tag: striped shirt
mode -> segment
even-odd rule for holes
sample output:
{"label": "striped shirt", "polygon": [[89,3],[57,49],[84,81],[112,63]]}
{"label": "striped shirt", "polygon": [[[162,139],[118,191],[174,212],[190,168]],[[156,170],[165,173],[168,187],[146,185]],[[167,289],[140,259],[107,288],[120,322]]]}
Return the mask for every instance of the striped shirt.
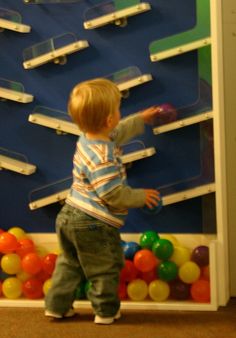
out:
{"label": "striped shirt", "polygon": [[[144,205],[144,193],[143,189],[132,189],[127,184],[125,167],[122,163],[121,156],[121,151],[118,144],[122,144],[122,140],[126,141],[134,136],[143,132],[143,122],[137,115],[133,115],[128,118],[123,120],[115,130],[111,141],[93,140],[88,140],[85,135],[81,135],[77,143],[73,161],[73,183],[69,194],[66,200],[67,204],[80,209],[86,213],[111,225],[117,227],[121,227],[124,223],[129,207],[139,207]],[[122,193],[128,200],[122,197]]]}

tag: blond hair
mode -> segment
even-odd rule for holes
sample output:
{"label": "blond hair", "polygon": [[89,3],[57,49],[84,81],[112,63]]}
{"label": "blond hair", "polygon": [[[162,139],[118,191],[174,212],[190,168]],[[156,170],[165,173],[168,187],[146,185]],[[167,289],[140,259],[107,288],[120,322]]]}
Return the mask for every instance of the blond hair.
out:
{"label": "blond hair", "polygon": [[107,118],[110,114],[114,114],[119,107],[121,98],[121,95],[117,86],[111,81],[107,79],[103,78],[98,78],[78,83],[73,89],[70,95],[68,105],[68,111],[74,121],[79,127],[82,132],[98,132],[106,125]]}

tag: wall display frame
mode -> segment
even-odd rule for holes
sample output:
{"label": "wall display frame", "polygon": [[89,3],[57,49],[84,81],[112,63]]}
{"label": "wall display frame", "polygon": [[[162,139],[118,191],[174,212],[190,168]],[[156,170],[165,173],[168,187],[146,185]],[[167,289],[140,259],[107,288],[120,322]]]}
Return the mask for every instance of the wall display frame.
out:
{"label": "wall display frame", "polygon": [[[20,13],[32,28],[31,34],[24,34],[23,39],[9,30],[0,35],[0,42],[6,52],[1,55],[0,70],[2,78],[12,78],[14,73],[22,79],[26,87],[36,94],[36,103],[29,102],[26,108],[14,102],[0,101],[0,118],[5,122],[0,124],[1,146],[7,149],[17,149],[21,153],[27,154],[33,163],[37,163],[37,170],[30,178],[23,175],[13,175],[7,170],[0,171],[0,182],[4,190],[3,209],[0,213],[6,230],[17,223],[25,229],[36,242],[52,249],[57,246],[54,224],[56,216],[61,207],[60,203],[53,203],[65,199],[72,170],[72,159],[78,135],[53,120],[57,112],[66,112],[69,93],[78,82],[97,77],[108,77],[116,83],[122,93],[121,116],[125,117],[154,105],[163,105],[163,110],[154,126],[146,126],[145,133],[138,138],[151,152],[134,161],[127,171],[129,184],[134,188],[153,187],[160,190],[162,198],[162,210],[157,214],[147,214],[138,209],[130,210],[125,225],[121,230],[122,237],[125,241],[138,240],[144,230],[156,231],[161,235],[175,234],[186,246],[207,245],[209,249],[211,294],[209,303],[198,303],[191,300],[155,302],[147,300],[138,302],[122,301],[122,308],[143,310],[150,309],[213,311],[226,304],[229,298],[229,284],[227,211],[225,161],[225,119],[223,105],[224,99],[222,57],[222,0],[157,0],[149,0],[151,10],[144,15],[132,16],[132,24],[118,30],[114,25],[106,25],[96,29],[84,29],[84,15],[91,7],[91,1],[53,3],[34,1],[35,6],[28,6],[22,1],[8,0],[11,8]],[[55,37],[69,31],[84,38],[90,48],[84,53],[70,55],[70,62],[65,63],[64,54],[54,54],[38,63],[22,67],[22,54],[28,46],[34,46],[39,41],[47,41],[49,35]],[[61,181],[63,196],[54,190],[45,198],[53,197],[53,202],[29,209],[29,202],[39,201],[38,187],[51,187],[52,182]],[[0,299],[0,306],[43,306],[43,300],[34,301],[21,298],[16,300]],[[74,306],[89,307],[88,301],[76,301]],[[52,111],[41,114],[35,107],[44,107]],[[56,67],[47,61],[64,64],[63,67]],[[13,196],[11,192],[17,184],[18,190]],[[58,137],[54,130],[67,134]],[[11,213],[13,205],[19,212]],[[25,63],[33,58],[24,57]],[[42,129],[38,124],[48,127]],[[5,2],[0,0],[0,7]]]}

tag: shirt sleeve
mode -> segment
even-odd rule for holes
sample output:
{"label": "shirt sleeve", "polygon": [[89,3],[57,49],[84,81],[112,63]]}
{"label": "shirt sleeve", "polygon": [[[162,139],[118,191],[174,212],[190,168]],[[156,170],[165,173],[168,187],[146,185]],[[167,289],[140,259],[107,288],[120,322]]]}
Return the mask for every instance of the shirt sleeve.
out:
{"label": "shirt sleeve", "polygon": [[144,133],[145,127],[144,123],[142,119],[139,114],[140,113],[136,113],[129,116],[121,120],[118,125],[113,132],[111,136],[114,141],[118,146],[126,143],[131,139],[135,137]]}
{"label": "shirt sleeve", "polygon": [[117,162],[108,159],[105,161],[98,164],[90,174],[90,182],[92,189],[96,191],[97,196],[108,205],[114,208],[122,209],[125,208],[133,208],[140,207],[144,206],[145,202],[145,193],[143,189],[134,189],[127,185],[122,173],[125,169],[121,163]]}
{"label": "shirt sleeve", "polygon": [[133,189],[129,186],[125,185],[123,185],[116,188],[112,191],[104,196],[103,195],[103,200],[110,206],[114,208],[120,209],[127,208],[136,208],[143,207],[145,204],[145,193],[143,189]]}

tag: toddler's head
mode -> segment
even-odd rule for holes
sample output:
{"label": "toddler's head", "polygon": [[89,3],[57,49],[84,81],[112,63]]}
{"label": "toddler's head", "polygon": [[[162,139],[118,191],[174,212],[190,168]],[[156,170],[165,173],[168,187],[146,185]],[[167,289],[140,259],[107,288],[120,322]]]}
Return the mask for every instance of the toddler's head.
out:
{"label": "toddler's head", "polygon": [[82,82],[76,85],[71,92],[68,104],[68,109],[69,113],[74,121],[79,127],[81,131],[85,133],[87,132],[96,133],[103,129],[109,116],[115,114],[116,111],[119,110],[121,95],[119,90],[117,86],[111,81],[107,79],[103,78],[94,79]]}

